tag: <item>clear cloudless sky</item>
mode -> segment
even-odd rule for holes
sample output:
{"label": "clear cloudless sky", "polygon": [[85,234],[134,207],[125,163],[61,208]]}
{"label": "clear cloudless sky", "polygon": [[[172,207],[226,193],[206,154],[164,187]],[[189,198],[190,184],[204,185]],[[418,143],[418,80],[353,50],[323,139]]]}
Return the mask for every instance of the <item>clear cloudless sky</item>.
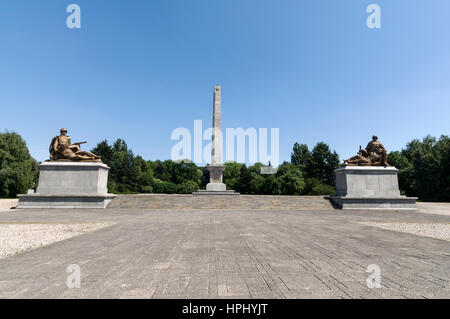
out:
{"label": "clear cloudless sky", "polygon": [[[325,141],[344,158],[352,155],[376,133],[389,150],[400,150],[410,139],[450,133],[450,0],[139,0],[70,0],[3,0],[0,6],[0,129],[18,132],[26,141],[33,157],[41,161],[48,158],[48,144],[61,127],[68,127],[73,142],[87,140],[89,150],[104,138],[111,142],[122,137],[135,152],[150,160],[170,158],[171,149],[177,143],[169,138],[174,128],[185,127],[192,130],[194,119],[203,120],[204,128],[211,125],[213,85],[222,85],[222,128],[280,128],[280,160],[289,160],[293,144],[297,142],[313,147],[318,141]],[[68,29],[66,8],[71,2],[81,6],[82,29]],[[366,8],[371,2],[381,6],[382,29],[368,29]]]}

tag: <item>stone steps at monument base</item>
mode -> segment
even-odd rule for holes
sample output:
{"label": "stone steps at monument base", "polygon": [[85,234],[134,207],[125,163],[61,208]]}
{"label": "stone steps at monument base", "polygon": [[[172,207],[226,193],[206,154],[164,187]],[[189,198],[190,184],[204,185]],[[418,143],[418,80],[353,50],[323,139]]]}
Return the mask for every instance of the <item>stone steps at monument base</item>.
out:
{"label": "stone steps at monument base", "polygon": [[119,195],[108,205],[108,209],[227,209],[282,210],[331,210],[335,209],[329,200],[327,196],[285,196],[263,195],[242,195],[238,196],[228,195],[202,195],[180,194],[128,194],[126,195]]}

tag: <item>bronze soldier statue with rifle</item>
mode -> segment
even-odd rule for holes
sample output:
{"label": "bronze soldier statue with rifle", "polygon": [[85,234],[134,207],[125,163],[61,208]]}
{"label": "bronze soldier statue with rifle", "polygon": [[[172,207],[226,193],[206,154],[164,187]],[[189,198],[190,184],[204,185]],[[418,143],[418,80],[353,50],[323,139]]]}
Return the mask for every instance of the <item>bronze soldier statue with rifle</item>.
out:
{"label": "bronze soldier statue with rifle", "polygon": [[378,166],[391,166],[387,162],[387,151],[383,144],[378,141],[378,136],[374,135],[371,142],[368,143],[366,149],[362,149],[361,145],[358,155],[344,161],[344,165],[355,165]]}
{"label": "bronze soldier statue with rifle", "polygon": [[92,161],[101,162],[101,157],[90,152],[86,151],[81,151],[80,145],[88,142],[83,142],[71,143],[71,138],[67,135],[67,129],[63,128],[60,131],[60,135],[53,138],[49,147],[50,157],[51,161],[61,160],[80,161]]}

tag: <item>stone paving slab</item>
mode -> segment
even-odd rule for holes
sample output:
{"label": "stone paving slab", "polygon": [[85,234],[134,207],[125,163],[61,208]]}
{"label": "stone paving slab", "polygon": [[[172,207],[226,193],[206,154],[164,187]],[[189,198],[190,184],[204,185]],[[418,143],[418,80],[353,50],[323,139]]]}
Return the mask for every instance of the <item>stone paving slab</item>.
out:
{"label": "stone paving slab", "polygon": [[419,211],[423,213],[434,214],[439,214],[446,215],[450,216],[450,203],[429,202],[417,202],[417,207]]}
{"label": "stone paving slab", "polygon": [[13,207],[17,206],[18,202],[18,199],[0,199],[0,212],[6,212],[10,211],[11,207]]}
{"label": "stone paving slab", "polygon": [[[276,211],[252,210],[159,210],[129,209],[87,210],[16,210],[0,215],[0,223],[21,222],[70,223],[83,222],[115,222],[112,226],[11,257],[0,259],[0,298],[450,298],[450,242],[359,224],[363,222],[381,222],[450,223],[450,216],[427,214],[416,212],[351,211],[329,210],[318,211],[282,210]],[[367,265],[378,264],[381,270],[381,288],[369,289],[366,284]],[[69,264],[78,264],[81,270],[81,288],[68,288],[66,284],[68,274],[66,270]]]}

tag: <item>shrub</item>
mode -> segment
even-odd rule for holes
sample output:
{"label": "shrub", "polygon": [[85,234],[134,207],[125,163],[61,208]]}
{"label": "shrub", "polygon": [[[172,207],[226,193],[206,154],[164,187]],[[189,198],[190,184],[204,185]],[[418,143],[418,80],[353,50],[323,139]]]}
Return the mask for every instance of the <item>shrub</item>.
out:
{"label": "shrub", "polygon": [[310,195],[335,195],[336,192],[334,187],[327,184],[321,183],[316,185],[315,185],[310,193]]}
{"label": "shrub", "polygon": [[141,186],[140,191],[140,193],[144,193],[146,194],[153,193],[153,187],[149,185],[143,185],[145,186]]}
{"label": "shrub", "polygon": [[178,185],[178,193],[185,194],[189,194],[198,190],[199,189],[199,185],[197,183],[188,180]]}
{"label": "shrub", "polygon": [[156,193],[169,194],[173,194],[178,193],[178,186],[175,184],[171,182],[162,181],[158,179],[155,179],[153,185],[153,192]]}

